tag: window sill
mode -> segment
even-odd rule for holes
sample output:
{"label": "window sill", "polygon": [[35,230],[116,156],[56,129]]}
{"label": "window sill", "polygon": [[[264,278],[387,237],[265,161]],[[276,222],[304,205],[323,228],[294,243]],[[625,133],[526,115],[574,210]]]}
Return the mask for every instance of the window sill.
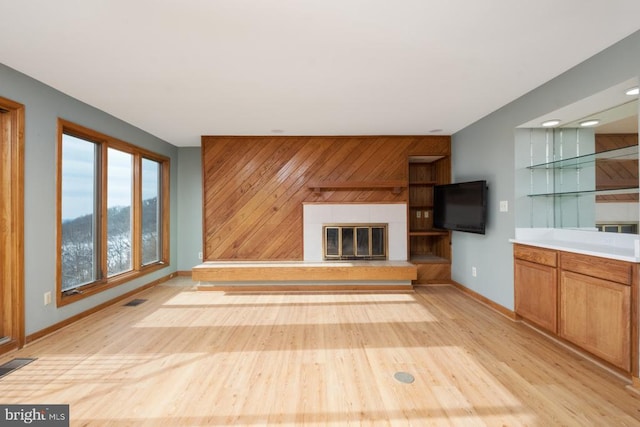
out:
{"label": "window sill", "polygon": [[68,305],[126,283],[151,273],[169,267],[168,263],[159,262],[154,264],[146,265],[139,270],[126,272],[101,281],[91,283],[74,289],[78,291],[67,295],[62,292],[57,295],[56,306],[60,307]]}

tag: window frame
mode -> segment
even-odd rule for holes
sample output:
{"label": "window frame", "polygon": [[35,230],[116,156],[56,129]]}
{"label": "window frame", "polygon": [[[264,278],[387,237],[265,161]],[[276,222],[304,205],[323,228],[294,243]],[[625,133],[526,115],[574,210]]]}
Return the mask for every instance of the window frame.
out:
{"label": "window frame", "polygon": [[163,162],[151,158],[143,155],[140,159],[140,169],[141,177],[140,182],[141,204],[139,212],[140,219],[144,218],[143,194],[144,190],[144,160],[152,161],[158,164],[157,179],[157,189],[156,187],[158,201],[156,202],[157,218],[157,230],[160,235],[156,243],[157,247],[156,249],[158,259],[145,263],[144,254],[144,225],[141,220],[140,231],[140,248],[139,252],[140,258],[140,267],[145,267],[164,261],[163,251],[165,246],[169,244],[162,238],[164,235],[163,218],[162,214],[164,210],[163,202],[164,198],[164,189],[163,176],[165,175]]}
{"label": "window frame", "polygon": [[[56,289],[56,302],[58,307],[66,305],[112,288],[166,267],[170,266],[170,233],[170,204],[169,200],[170,180],[170,159],[164,156],[63,119],[58,119],[56,187],[57,191],[56,208],[57,212]],[[95,248],[94,262],[98,262],[96,280],[66,291],[62,289],[62,152],[64,133],[96,144],[97,180],[95,201],[97,218],[94,232],[98,233],[98,248]],[[107,269],[107,183],[108,159],[107,152],[109,148],[132,154],[132,188],[133,194],[131,207],[132,213],[132,269],[108,277]],[[159,261],[142,265],[142,158],[159,162],[159,200],[158,204],[159,214],[160,248]]]}

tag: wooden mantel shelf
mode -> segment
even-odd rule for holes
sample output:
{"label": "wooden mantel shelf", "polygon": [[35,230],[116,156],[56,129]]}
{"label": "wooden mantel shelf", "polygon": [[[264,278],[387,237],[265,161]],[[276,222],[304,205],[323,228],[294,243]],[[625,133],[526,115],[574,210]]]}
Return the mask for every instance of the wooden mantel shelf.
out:
{"label": "wooden mantel shelf", "polygon": [[328,190],[344,190],[367,189],[379,189],[383,190],[387,189],[391,191],[395,194],[401,193],[403,189],[407,187],[407,182],[398,180],[391,180],[387,181],[333,181],[311,182],[306,186],[317,193]]}

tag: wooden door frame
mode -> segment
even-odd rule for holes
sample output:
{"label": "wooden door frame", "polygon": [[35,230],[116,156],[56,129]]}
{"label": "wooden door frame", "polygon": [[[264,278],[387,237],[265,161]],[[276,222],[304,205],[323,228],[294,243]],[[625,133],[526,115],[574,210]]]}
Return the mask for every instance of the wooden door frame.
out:
{"label": "wooden door frame", "polygon": [[25,340],[24,279],[24,138],[25,108],[22,104],[0,97],[0,107],[7,116],[3,118],[8,124],[7,134],[6,161],[2,168],[9,168],[9,182],[0,177],[0,182],[9,204],[9,216],[3,220],[7,238],[0,242],[0,249],[5,255],[0,270],[4,276],[4,282],[2,293],[4,307],[9,309],[8,318],[2,320],[6,328],[5,333],[11,340],[0,345],[0,354],[23,347]]}

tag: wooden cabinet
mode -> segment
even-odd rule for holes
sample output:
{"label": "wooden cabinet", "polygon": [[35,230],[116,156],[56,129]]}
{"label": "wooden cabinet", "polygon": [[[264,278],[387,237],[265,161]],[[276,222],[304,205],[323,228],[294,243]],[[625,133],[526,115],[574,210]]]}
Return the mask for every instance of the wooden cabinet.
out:
{"label": "wooden cabinet", "polygon": [[637,287],[637,264],[610,259],[516,244],[514,248],[514,278],[515,310],[518,315],[536,325],[586,350],[594,355],[627,372],[637,371],[637,366],[632,366],[632,360],[637,360],[637,340],[633,336],[634,324],[637,320],[636,310],[631,301]]}
{"label": "wooden cabinet", "polygon": [[556,251],[525,246],[517,245],[514,247],[515,303],[515,311],[518,315],[551,332],[557,333],[557,255]]}
{"label": "wooden cabinet", "polygon": [[631,286],[633,278],[632,264],[621,261],[563,252],[560,255],[560,313],[559,336],[585,349],[616,366],[629,372],[631,365],[630,349],[631,345]]}
{"label": "wooden cabinet", "polygon": [[409,159],[408,206],[408,215],[409,233],[408,238],[409,260],[418,267],[418,278],[415,283],[428,283],[437,281],[450,280],[450,232],[446,230],[437,230],[433,228],[433,211],[434,207],[433,192],[434,185],[449,183],[450,168],[449,158],[444,156],[429,157],[420,156]]}
{"label": "wooden cabinet", "polygon": [[568,271],[562,271],[560,282],[560,321],[559,336],[583,348],[605,360],[627,371],[630,371],[630,286],[624,285],[618,283]]}

